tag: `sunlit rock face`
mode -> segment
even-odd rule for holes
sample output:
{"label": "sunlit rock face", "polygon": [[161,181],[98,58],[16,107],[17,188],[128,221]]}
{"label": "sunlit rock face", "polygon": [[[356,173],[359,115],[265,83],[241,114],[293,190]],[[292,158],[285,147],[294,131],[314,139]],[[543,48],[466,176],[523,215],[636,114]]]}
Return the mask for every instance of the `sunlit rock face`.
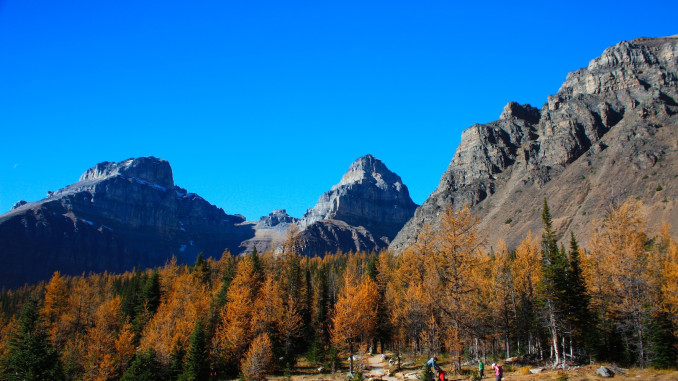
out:
{"label": "sunlit rock face", "polygon": [[544,198],[548,199],[559,236],[568,237],[570,230],[584,244],[592,234],[591,221],[602,219],[611,205],[629,197],[641,199],[645,206],[643,211],[656,226],[664,219],[678,232],[678,207],[675,203],[678,189],[664,185],[673,183],[678,170],[678,119],[678,39],[674,37],[654,39],[643,38],[622,42],[607,49],[586,67],[570,73],[557,94],[549,96],[541,109],[512,102],[505,107],[499,119],[490,123],[473,125],[463,132],[461,141],[447,170],[442,176],[439,185],[392,242],[390,248],[398,252],[414,242],[425,223],[439,224],[442,209],[469,206],[480,219],[480,228],[489,247],[502,240],[514,248],[528,231],[541,232],[540,209]]}

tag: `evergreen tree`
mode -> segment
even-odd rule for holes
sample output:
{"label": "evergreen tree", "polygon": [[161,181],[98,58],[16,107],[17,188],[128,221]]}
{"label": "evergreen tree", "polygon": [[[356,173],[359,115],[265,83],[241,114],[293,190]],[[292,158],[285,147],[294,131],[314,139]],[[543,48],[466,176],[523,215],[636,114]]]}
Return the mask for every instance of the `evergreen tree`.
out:
{"label": "evergreen tree", "polygon": [[160,277],[158,271],[156,270],[152,272],[150,277],[143,282],[143,287],[136,298],[138,302],[136,309],[135,316],[132,322],[133,329],[135,334],[134,343],[138,343],[140,339],[142,330],[150,320],[157,310],[160,304],[161,298]]}
{"label": "evergreen tree", "polygon": [[565,303],[566,292],[567,260],[563,252],[558,248],[556,235],[552,225],[552,219],[546,199],[544,199],[542,218],[544,229],[542,236],[542,276],[538,287],[540,294],[542,308],[546,322],[551,338],[554,356],[554,364],[557,365],[563,360],[561,351],[560,340],[563,306]]}
{"label": "evergreen tree", "polygon": [[168,370],[168,380],[174,381],[178,379],[184,370],[184,360],[186,356],[186,352],[179,342],[176,342],[174,346],[170,355],[170,362]]}
{"label": "evergreen tree", "polygon": [[678,341],[673,334],[674,328],[669,317],[665,312],[661,312],[653,317],[649,325],[650,345],[649,352],[651,352],[652,366],[659,368],[665,368],[676,367],[678,358]]}
{"label": "evergreen tree", "polygon": [[39,313],[37,300],[32,298],[27,301],[18,321],[18,331],[9,336],[9,350],[7,355],[3,360],[3,369],[7,380],[60,380],[64,378],[58,354],[49,342],[46,333],[41,325],[41,317]]}
{"label": "evergreen tree", "polygon": [[571,236],[569,254],[569,265],[567,269],[567,290],[566,294],[567,316],[570,327],[571,347],[575,345],[584,349],[590,354],[595,354],[595,341],[596,334],[594,318],[590,311],[590,298],[586,286],[580,259],[580,249],[572,231],[571,231]]}
{"label": "evergreen tree", "polygon": [[151,315],[155,313],[160,304],[161,296],[160,282],[160,278],[159,274],[157,270],[154,270],[151,274],[144,287],[142,294],[143,299],[146,304],[146,308]]}
{"label": "evergreen tree", "polygon": [[195,263],[193,267],[193,271],[195,275],[202,283],[206,285],[211,286],[211,268],[208,261],[206,261],[202,252],[200,252],[197,257]]}
{"label": "evergreen tree", "polygon": [[210,367],[209,366],[209,345],[203,321],[198,319],[190,339],[189,349],[186,355],[186,359],[183,372],[179,379],[182,381],[189,381],[206,380],[209,376]]}
{"label": "evergreen tree", "polygon": [[153,349],[150,349],[145,352],[138,352],[128,368],[127,369],[122,376],[121,381],[162,381],[163,379],[161,369],[161,365],[159,362]]}

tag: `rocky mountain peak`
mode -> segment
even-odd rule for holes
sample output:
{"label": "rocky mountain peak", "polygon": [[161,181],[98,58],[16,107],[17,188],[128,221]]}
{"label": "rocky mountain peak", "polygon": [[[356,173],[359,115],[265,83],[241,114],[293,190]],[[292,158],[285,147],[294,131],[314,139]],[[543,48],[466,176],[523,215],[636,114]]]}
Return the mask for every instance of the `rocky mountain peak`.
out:
{"label": "rocky mountain peak", "polygon": [[411,199],[408,190],[399,176],[391,171],[378,159],[371,155],[365,155],[351,164],[339,183],[322,195],[315,206],[307,211],[300,222],[300,227],[305,228],[315,222],[328,219],[332,219],[345,222],[351,226],[362,226],[371,232],[377,237],[385,237],[389,240],[393,238],[403,224],[411,217],[417,205]]}
{"label": "rocky mountain peak", "polygon": [[558,92],[559,96],[575,96],[579,94],[589,95],[628,90],[635,93],[647,90],[651,82],[656,86],[666,86],[677,79],[667,76],[653,77],[667,67],[675,66],[678,58],[678,38],[674,37],[659,38],[640,38],[629,41],[622,41],[615,45],[606,49],[600,56],[590,61],[589,66],[570,73]]}
{"label": "rocky mountain peak", "polygon": [[165,160],[149,156],[148,157],[132,158],[116,163],[106,161],[98,164],[81,175],[80,181],[96,180],[100,180],[118,175],[137,179],[166,188],[171,188],[174,186],[172,170],[169,163]]}
{"label": "rocky mountain peak", "polygon": [[339,184],[335,185],[332,190],[358,183],[367,182],[371,183],[382,189],[390,187],[396,187],[399,191],[402,187],[402,181],[400,177],[391,171],[384,165],[382,161],[369,154],[358,159],[351,164],[348,170],[343,176]]}
{"label": "rocky mountain peak", "polygon": [[286,209],[278,209],[273,211],[267,216],[262,216],[260,219],[258,224],[263,227],[273,227],[277,226],[281,224],[286,224],[295,223],[300,219],[290,216],[286,211]]}
{"label": "rocky mountain peak", "polygon": [[[678,117],[678,37],[653,38],[643,38],[621,42],[607,49],[585,67],[570,73],[557,93],[547,97],[547,102],[540,110],[513,102],[506,105],[499,120],[484,124],[473,125],[462,133],[461,141],[447,170],[442,176],[438,187],[393,240],[390,247],[397,251],[414,242],[422,226],[428,223],[437,224],[443,208],[471,206],[478,215],[491,243],[503,239],[510,247],[529,230],[539,231],[541,227],[534,201],[548,198],[553,210],[563,211],[563,232],[571,231],[584,242],[590,233],[589,224],[592,218],[602,219],[604,210],[614,199],[633,195],[639,199],[645,199],[670,220],[678,220],[678,209],[668,207],[668,192],[664,192],[659,203],[650,196],[655,193],[642,181],[650,176],[643,172],[654,166],[651,176],[667,170],[666,181],[676,174],[668,173],[675,148],[674,134]],[[660,183],[653,189],[664,189]]]}

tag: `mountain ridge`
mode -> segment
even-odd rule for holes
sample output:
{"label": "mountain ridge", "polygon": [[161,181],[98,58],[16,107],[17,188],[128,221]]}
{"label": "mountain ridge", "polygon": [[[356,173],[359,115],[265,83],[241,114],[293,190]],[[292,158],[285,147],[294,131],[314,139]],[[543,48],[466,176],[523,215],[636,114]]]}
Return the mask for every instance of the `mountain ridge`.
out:
{"label": "mountain ridge", "polygon": [[[570,73],[557,93],[549,96],[541,109],[509,102],[497,121],[474,125],[465,130],[451,162],[436,188],[390,245],[391,250],[400,251],[413,242],[424,224],[439,222],[439,215],[443,208],[471,206],[491,246],[502,240],[513,248],[528,231],[540,231],[539,200],[548,198],[553,216],[560,216],[556,223],[559,234],[565,237],[570,230],[585,243],[590,235],[589,223],[594,219],[602,219],[607,208],[622,197],[637,197],[646,203],[647,209],[661,214],[678,228],[678,212],[672,201],[677,194],[670,181],[677,162],[673,135],[678,124],[676,120],[678,92],[678,38],[669,37],[656,39],[644,38],[621,42],[607,49],[586,67]],[[653,173],[664,173],[664,185],[647,185],[635,180],[636,173],[660,166],[663,170],[637,174],[640,179]],[[652,193],[661,188],[667,198],[656,201]]]}

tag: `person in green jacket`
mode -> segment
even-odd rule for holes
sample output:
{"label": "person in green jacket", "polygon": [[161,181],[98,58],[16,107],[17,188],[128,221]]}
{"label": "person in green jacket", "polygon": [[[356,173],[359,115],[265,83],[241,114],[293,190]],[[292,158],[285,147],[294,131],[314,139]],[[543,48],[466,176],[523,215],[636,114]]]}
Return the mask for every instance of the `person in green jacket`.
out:
{"label": "person in green jacket", "polygon": [[479,365],[478,363],[479,370],[479,374],[480,378],[483,378],[484,376],[484,365],[485,365],[482,360],[479,360]]}

